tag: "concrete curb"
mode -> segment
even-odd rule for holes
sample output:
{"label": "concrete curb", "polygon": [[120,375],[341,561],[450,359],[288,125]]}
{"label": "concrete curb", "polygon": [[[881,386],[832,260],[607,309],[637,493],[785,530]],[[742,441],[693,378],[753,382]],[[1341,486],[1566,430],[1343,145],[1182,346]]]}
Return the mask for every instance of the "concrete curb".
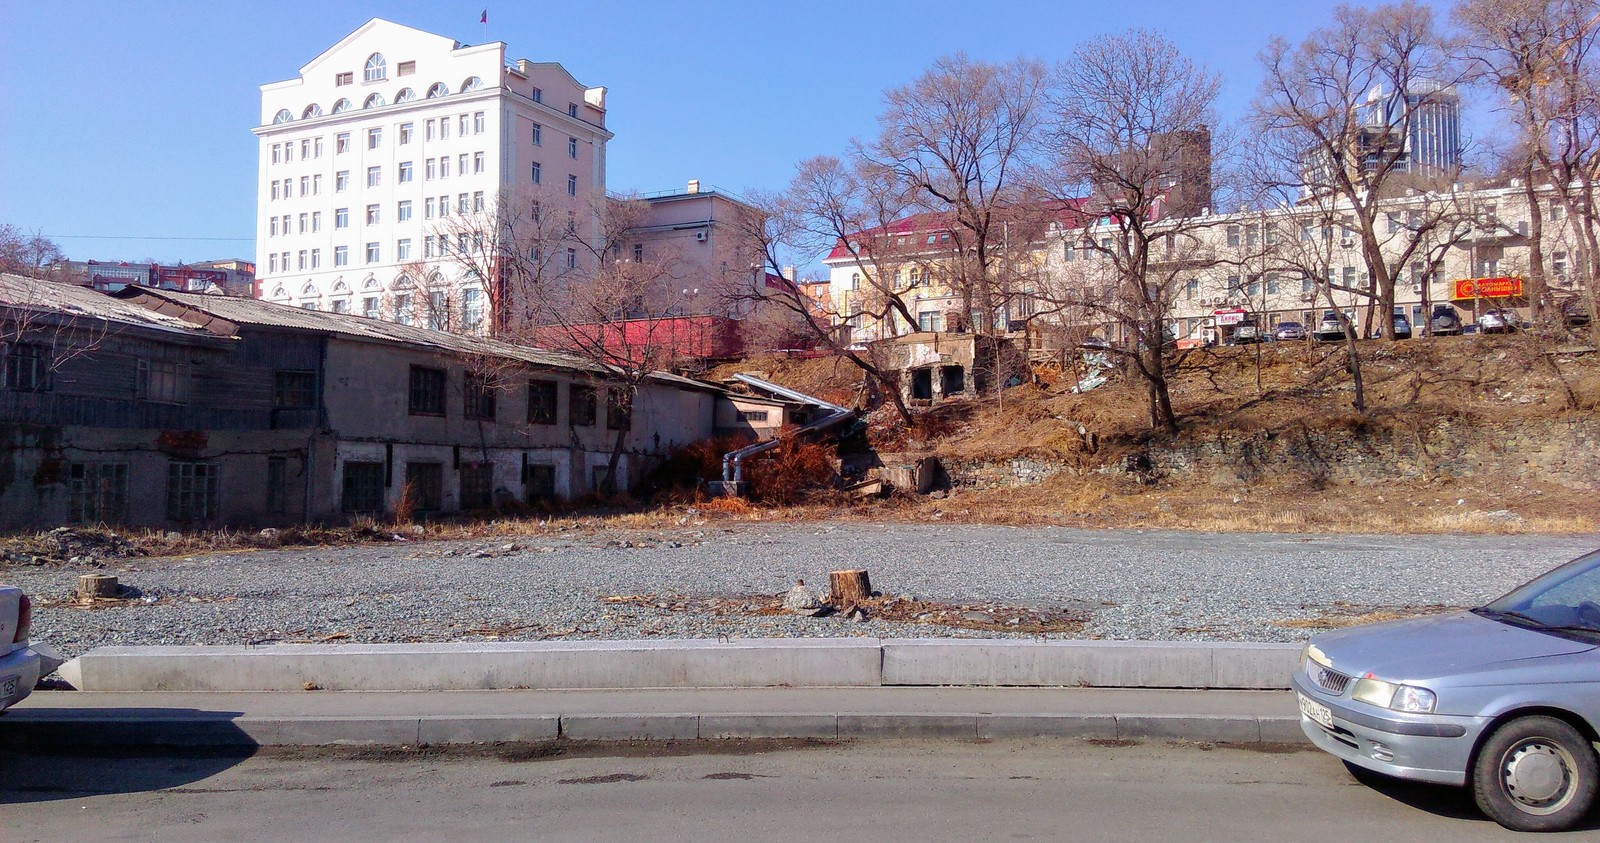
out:
{"label": "concrete curb", "polygon": [[757,739],[814,739],[828,741],[903,739],[985,740],[1031,738],[1182,741],[1247,744],[1308,743],[1300,730],[1298,718],[1269,716],[1042,714],[1038,715],[921,713],[843,714],[798,713],[790,714],[627,714],[543,716],[499,715],[356,717],[229,717],[225,712],[161,717],[98,715],[51,716],[47,711],[18,710],[8,714],[0,731],[0,745],[15,747],[118,749],[169,747],[200,749],[249,749],[258,747],[459,745],[553,741],[635,741]]}
{"label": "concrete curb", "polygon": [[398,691],[522,689],[590,689],[929,686],[998,686],[1284,690],[1297,664],[1299,645],[1219,642],[847,638],[478,643],[137,647],[98,647],[63,667],[61,675],[85,691],[288,691],[313,686],[329,690]]}

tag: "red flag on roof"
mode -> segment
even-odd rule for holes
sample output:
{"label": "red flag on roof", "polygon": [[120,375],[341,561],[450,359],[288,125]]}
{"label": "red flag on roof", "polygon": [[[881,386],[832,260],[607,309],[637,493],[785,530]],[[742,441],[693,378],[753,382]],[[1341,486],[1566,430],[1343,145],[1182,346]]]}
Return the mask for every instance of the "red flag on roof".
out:
{"label": "red flag on roof", "polygon": [[487,23],[487,11],[488,10],[484,9],[480,17],[480,23]]}

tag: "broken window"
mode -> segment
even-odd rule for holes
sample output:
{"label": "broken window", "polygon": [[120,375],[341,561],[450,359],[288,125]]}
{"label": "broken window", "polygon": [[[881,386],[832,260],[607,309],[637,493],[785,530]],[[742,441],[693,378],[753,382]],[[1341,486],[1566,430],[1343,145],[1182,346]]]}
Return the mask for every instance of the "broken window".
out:
{"label": "broken window", "polygon": [[595,426],[597,415],[597,399],[595,387],[572,384],[569,391],[569,413],[571,426]]}
{"label": "broken window", "polygon": [[628,430],[631,425],[631,408],[628,403],[625,391],[613,389],[607,391],[607,426],[609,430]]}
{"label": "broken window", "polygon": [[555,478],[555,467],[551,465],[530,464],[526,466],[524,480],[526,499],[531,503],[556,497]]}
{"label": "broken window", "polygon": [[424,512],[437,511],[442,508],[442,491],[443,467],[441,463],[406,463],[406,486],[411,498],[411,502],[415,511]]}
{"label": "broken window", "polygon": [[463,463],[460,469],[460,505],[463,510],[476,510],[489,508],[492,504],[493,482],[493,464],[488,462]]}
{"label": "broken window", "polygon": [[175,362],[142,360],[138,362],[136,385],[137,398],[148,401],[166,403],[181,403],[186,397],[180,364]]}
{"label": "broken window", "polygon": [[316,405],[316,376],[314,371],[300,371],[280,370],[274,372],[274,408],[310,408]]}
{"label": "broken window", "polygon": [[965,392],[965,375],[963,366],[954,365],[941,367],[941,394],[946,396]]}
{"label": "broken window", "polygon": [[173,461],[169,463],[167,499],[167,518],[172,521],[187,523],[203,522],[216,519],[219,514],[219,466],[209,462]]}
{"label": "broken window", "polygon": [[126,520],[126,510],[128,491],[128,463],[85,462],[69,464],[69,520],[78,523],[120,523]]}
{"label": "broken window", "polygon": [[41,345],[19,344],[5,346],[4,385],[12,390],[39,392],[51,390],[51,381],[49,367],[49,356]]}
{"label": "broken window", "polygon": [[346,513],[380,514],[383,508],[384,464],[380,462],[345,462],[344,469],[341,508]]}
{"label": "broken window", "polygon": [[496,416],[496,388],[489,377],[468,372],[465,377],[464,394],[464,417],[469,420],[494,421]]}
{"label": "broken window", "polygon": [[528,424],[553,425],[557,420],[557,383],[553,381],[533,380],[528,382],[528,401],[527,420]]}
{"label": "broken window", "polygon": [[409,411],[410,415],[426,415],[443,416],[445,412],[445,393],[446,373],[442,370],[424,367],[412,366],[410,370]]}
{"label": "broken window", "polygon": [[932,400],[932,370],[927,368],[912,369],[911,392],[911,399],[916,400]]}

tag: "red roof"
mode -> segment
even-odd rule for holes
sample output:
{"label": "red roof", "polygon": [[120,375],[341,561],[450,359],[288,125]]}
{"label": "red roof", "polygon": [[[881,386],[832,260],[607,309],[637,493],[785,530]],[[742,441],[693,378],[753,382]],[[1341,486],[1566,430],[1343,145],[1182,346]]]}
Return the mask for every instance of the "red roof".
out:
{"label": "red roof", "polygon": [[[945,235],[941,239],[925,245],[935,245],[948,237],[955,229],[955,216],[951,211],[917,213],[894,221],[886,225],[866,230],[849,239],[882,237],[908,237],[913,234],[932,236]],[[1088,200],[1083,198],[1053,202],[1055,221],[1064,227],[1081,228],[1087,220],[1081,208]],[[851,256],[851,251],[847,248],[844,240],[839,240],[824,260],[844,259]],[[1040,205],[1042,209],[1049,210],[1049,205]]]}

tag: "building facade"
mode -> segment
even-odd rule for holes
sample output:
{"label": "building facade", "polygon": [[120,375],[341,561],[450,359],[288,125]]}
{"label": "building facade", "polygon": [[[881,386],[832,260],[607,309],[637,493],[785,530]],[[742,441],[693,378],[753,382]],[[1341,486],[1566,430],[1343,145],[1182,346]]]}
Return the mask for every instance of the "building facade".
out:
{"label": "building facade", "polygon": [[[557,62],[507,61],[504,42],[473,46],[380,19],[372,19],[302,67],[295,78],[262,86],[258,168],[257,262],[260,298],[293,306],[473,332],[482,331],[492,317],[486,279],[451,257],[496,236],[496,209],[501,201],[540,202],[550,214],[566,214],[577,237],[598,238],[599,204],[606,192],[606,88],[582,85]],[[575,248],[567,259],[575,265],[587,257]]]}
{"label": "building facade", "polygon": [[571,356],[412,326],[255,300],[130,286],[112,296],[71,284],[0,275],[0,529],[100,522],[150,527],[268,526],[391,514],[404,507],[424,516],[529,505],[639,487],[668,452],[724,432],[751,434],[782,424],[784,406],[755,406],[718,385],[657,372],[638,383],[631,405],[621,397],[629,386],[608,369]]}
{"label": "building facade", "polygon": [[[1153,245],[1153,277],[1161,278],[1168,333],[1176,338],[1198,337],[1221,316],[1244,313],[1257,316],[1266,329],[1288,320],[1314,326],[1329,309],[1345,310],[1365,337],[1391,321],[1374,311],[1372,298],[1354,290],[1366,289],[1372,270],[1366,263],[1350,209],[1334,204],[1309,203],[1184,220],[1182,242],[1160,237]],[[1420,327],[1435,306],[1451,306],[1469,324],[1485,309],[1526,309],[1526,279],[1531,267],[1528,202],[1521,183],[1498,186],[1465,186],[1447,193],[1410,192],[1379,203],[1376,234],[1387,266],[1396,276],[1395,312]],[[928,331],[953,331],[978,320],[962,312],[962,299],[939,266],[954,259],[937,217],[893,225],[885,235],[864,234],[862,242],[908,242],[914,246],[867,259],[838,246],[822,261],[830,270],[826,306],[854,341],[863,343]],[[1107,341],[1120,341],[1119,328],[1087,308],[1061,306],[1112,294],[1116,276],[1104,250],[1115,247],[1116,225],[1088,218],[1077,225],[1065,219],[1040,238],[1014,246],[1016,264],[1031,267],[1015,274],[1004,322],[1015,329],[1072,328]],[[1543,256],[1552,305],[1582,298],[1573,272],[1578,232],[1549,188],[1538,192],[1544,223]],[[877,320],[884,288],[895,291],[918,317],[914,325],[895,315]]]}

